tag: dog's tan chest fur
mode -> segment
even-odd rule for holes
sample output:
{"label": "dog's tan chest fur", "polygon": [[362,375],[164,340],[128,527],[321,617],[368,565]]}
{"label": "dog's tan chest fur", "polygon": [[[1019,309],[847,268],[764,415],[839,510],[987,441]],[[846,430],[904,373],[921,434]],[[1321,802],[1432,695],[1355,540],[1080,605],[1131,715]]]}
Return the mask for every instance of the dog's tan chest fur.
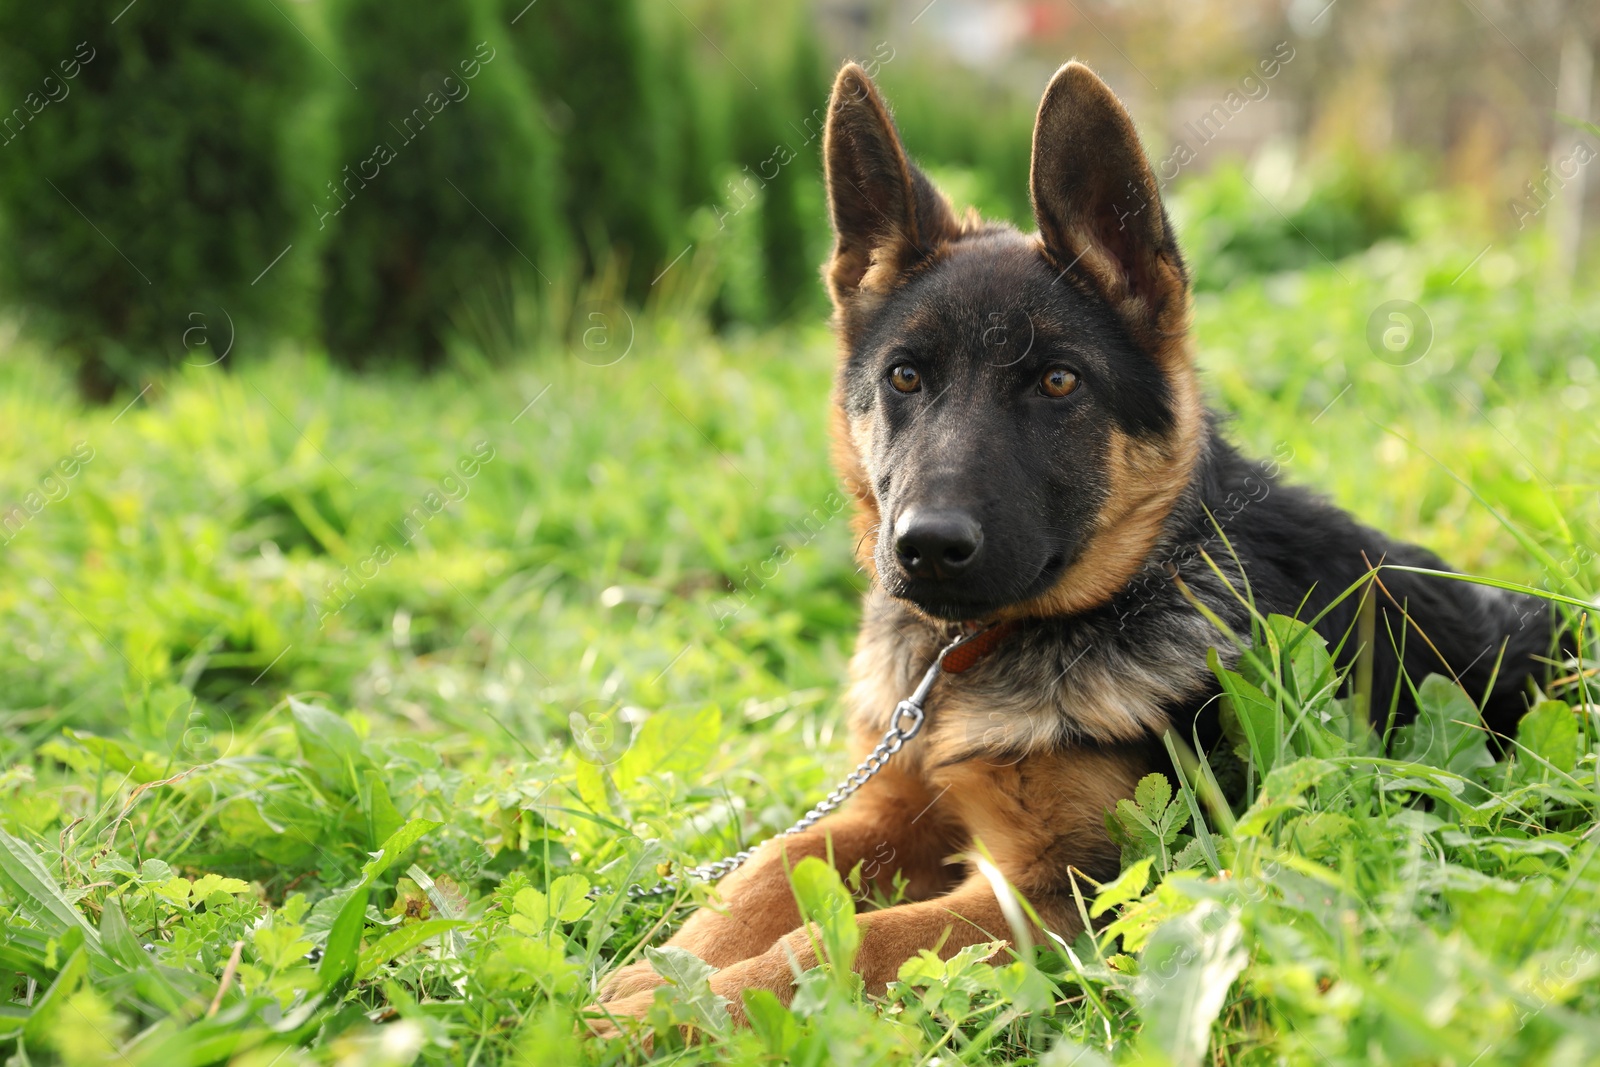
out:
{"label": "dog's tan chest fur", "polygon": [[[1129,654],[1113,637],[1087,638],[1051,647],[1043,640],[1018,637],[1002,643],[964,674],[942,674],[927,701],[927,720],[919,736],[896,758],[926,778],[937,769],[969,760],[1010,761],[1080,745],[1113,746],[1157,737],[1170,725],[1164,709],[1193,696],[1209,684],[1205,655],[1219,637],[1198,615],[1186,631],[1172,628],[1165,649],[1140,648],[1141,655]],[[909,613],[880,599],[870,606],[853,658],[847,701],[854,735],[859,746],[868,747],[887,731],[895,705],[910,694],[940,646],[936,633]]]}

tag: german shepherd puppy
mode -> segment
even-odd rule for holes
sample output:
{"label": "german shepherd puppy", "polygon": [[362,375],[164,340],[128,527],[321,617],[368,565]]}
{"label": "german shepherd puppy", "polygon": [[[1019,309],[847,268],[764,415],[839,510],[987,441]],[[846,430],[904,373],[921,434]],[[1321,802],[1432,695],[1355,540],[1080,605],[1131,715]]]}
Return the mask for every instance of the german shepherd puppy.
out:
{"label": "german shepherd puppy", "polygon": [[[859,865],[886,892],[896,871],[907,879],[909,903],[860,914],[859,970],[869,991],[880,991],[920,949],[949,954],[1008,933],[991,881],[961,859],[977,841],[1048,926],[1069,939],[1081,930],[1071,872],[1104,881],[1119,873],[1119,847],[1109,838],[1104,816],[1148,772],[1169,767],[1160,735],[1217,737],[1208,650],[1234,664],[1238,651],[1186,596],[1185,589],[1241,636],[1251,632],[1246,585],[1259,611],[1314,617],[1382,562],[1445,570],[1430,551],[1389,539],[1307,492],[1278,483],[1276,466],[1244,458],[1222,438],[1202,399],[1189,330],[1189,278],[1144,151],[1122,103],[1088,67],[1072,61],[1055,73],[1038,110],[1030,168],[1036,235],[956,213],[906,155],[882,98],[860,66],[845,65],[834,84],[825,137],[825,169],[836,244],[825,270],[841,345],[834,402],[835,461],[857,504],[861,562],[872,576],[847,695],[856,754],[869,752],[939,649],[964,626],[1010,622],[1005,635],[966,673],[944,676],[932,690],[924,729],[839,812],[806,832],[770,842],[716,888],[722,904],[696,912],[672,940],[718,969],[711,986],[742,1018],[741,990],[764,987],[787,1003],[797,974],[818,962],[785,873],[804,856],[829,857],[842,873]],[[1539,602],[1456,581],[1386,571],[1376,599],[1375,716],[1397,691],[1401,718],[1415,714],[1404,674],[1450,673],[1484,708],[1489,727],[1507,730],[1522,712],[1529,676],[1552,643],[1553,615]],[[643,1016],[660,979],[641,964],[614,975],[599,1000],[615,1016]],[[1357,621],[1357,597],[1345,598],[1317,626],[1336,646]]]}

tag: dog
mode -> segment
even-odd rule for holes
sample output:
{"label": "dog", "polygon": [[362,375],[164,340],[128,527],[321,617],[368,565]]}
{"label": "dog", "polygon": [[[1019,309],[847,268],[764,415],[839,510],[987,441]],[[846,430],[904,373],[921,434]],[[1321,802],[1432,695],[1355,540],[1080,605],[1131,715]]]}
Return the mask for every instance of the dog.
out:
{"label": "dog", "polygon": [[[1190,278],[1129,113],[1090,68],[1074,61],[1057,70],[1042,99],[1034,131],[1030,182],[1037,234],[957,213],[907,156],[883,99],[861,67],[845,64],[832,90],[823,149],[835,247],[824,269],[840,345],[833,409],[834,461],[856,506],[860,562],[871,578],[847,696],[855,752],[869,752],[943,645],[964,631],[997,635],[968,671],[943,676],[930,693],[923,730],[841,809],[806,831],[769,841],[715,889],[721,904],[695,912],[672,940],[717,969],[710,984],[741,1020],[743,990],[768,989],[787,1004],[799,972],[818,963],[812,935],[801,924],[786,872],[804,857],[822,857],[846,873],[859,865],[886,894],[899,873],[907,902],[861,914],[857,968],[868,992],[880,992],[921,949],[947,958],[966,946],[1009,936],[993,883],[969,860],[976,842],[1047,927],[1070,939],[1083,929],[1072,879],[1113,879],[1121,858],[1104,816],[1147,772],[1170,769],[1162,732],[1216,741],[1218,683],[1207,654],[1231,666],[1240,654],[1216,623],[1251,634],[1247,587],[1257,611],[1313,618],[1345,667],[1355,661],[1361,597],[1346,594],[1368,580],[1374,718],[1415,716],[1409,678],[1448,673],[1480,704],[1491,730],[1510,730],[1523,712],[1530,678],[1552,646],[1556,618],[1544,603],[1461,581],[1372,568],[1380,563],[1446,571],[1436,555],[1369,529],[1315,495],[1279,481],[1277,465],[1246,459],[1227,442],[1202,399],[1190,329]],[[644,1017],[661,979],[642,963],[616,971],[598,999],[611,1017]]]}

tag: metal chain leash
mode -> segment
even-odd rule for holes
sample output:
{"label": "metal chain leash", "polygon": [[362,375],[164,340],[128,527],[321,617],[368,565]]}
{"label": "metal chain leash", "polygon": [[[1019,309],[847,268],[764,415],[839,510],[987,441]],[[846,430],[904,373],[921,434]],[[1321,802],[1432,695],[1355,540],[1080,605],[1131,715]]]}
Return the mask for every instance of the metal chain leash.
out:
{"label": "metal chain leash", "polygon": [[945,658],[954,650],[979,636],[983,630],[962,635],[944,647],[927,670],[912,694],[895,706],[887,732],[869,755],[823,799],[791,826],[756,845],[713,862],[698,865],[667,876],[650,888],[635,883],[627,888],[628,899],[635,900],[674,892],[688,879],[710,882],[719,880],[741,866],[765,843],[805,831],[834,810],[880,772],[907,742],[919,733],[925,721],[924,704],[935,682],[943,672]]}

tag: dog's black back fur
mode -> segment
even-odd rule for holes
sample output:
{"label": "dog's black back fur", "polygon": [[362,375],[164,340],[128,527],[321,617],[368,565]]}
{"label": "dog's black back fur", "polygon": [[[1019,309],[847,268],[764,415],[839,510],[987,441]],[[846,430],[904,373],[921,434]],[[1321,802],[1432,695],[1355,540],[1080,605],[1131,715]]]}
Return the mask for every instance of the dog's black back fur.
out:
{"label": "dog's black back fur", "polygon": [[[1393,539],[1358,522],[1321,497],[1273,477],[1273,465],[1249,460],[1216,435],[1197,473],[1194,494],[1174,516],[1180,542],[1238,556],[1257,612],[1294,616],[1307,621],[1322,616],[1315,629],[1339,653],[1335,661],[1348,668],[1359,645],[1356,628],[1362,593],[1346,594],[1378,563],[1448,572],[1448,564],[1426,548]],[[1553,648],[1554,613],[1544,601],[1458,580],[1382,569],[1371,591],[1376,609],[1371,712],[1381,727],[1392,712],[1397,723],[1411,720],[1416,710],[1412,686],[1432,672],[1455,678],[1483,707],[1485,723],[1493,730],[1508,734],[1527,707],[1528,680]],[[1236,602],[1211,605],[1248,632],[1248,622]],[[1209,717],[1201,720],[1203,735],[1215,729]],[[1197,708],[1184,709],[1191,721]]]}

